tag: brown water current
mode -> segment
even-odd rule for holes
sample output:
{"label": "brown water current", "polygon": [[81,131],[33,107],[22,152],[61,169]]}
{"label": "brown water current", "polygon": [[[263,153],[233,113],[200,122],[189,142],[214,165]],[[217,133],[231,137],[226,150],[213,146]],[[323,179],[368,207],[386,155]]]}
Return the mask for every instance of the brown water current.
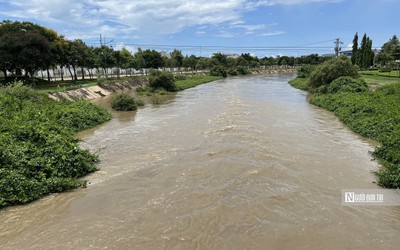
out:
{"label": "brown water current", "polygon": [[400,207],[370,206],[349,207],[341,205],[341,189],[354,189],[379,188],[372,173],[378,166],[368,153],[373,150],[373,143],[356,135],[343,125],[333,114],[309,104],[305,92],[292,88],[287,82],[294,75],[270,75],[227,79],[203,85],[177,93],[160,106],[148,105],[136,112],[114,113],[114,120],[79,135],[84,141],[82,146],[94,152],[99,151],[101,160],[99,171],[87,177],[90,182],[88,188],[50,196],[28,205],[8,208],[0,211],[0,249],[382,249],[400,249]]}

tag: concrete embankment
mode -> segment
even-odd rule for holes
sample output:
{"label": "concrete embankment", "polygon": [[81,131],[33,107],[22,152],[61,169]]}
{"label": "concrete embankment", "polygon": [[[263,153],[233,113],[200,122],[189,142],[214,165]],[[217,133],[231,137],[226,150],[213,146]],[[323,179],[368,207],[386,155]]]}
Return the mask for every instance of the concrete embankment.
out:
{"label": "concrete embankment", "polygon": [[64,99],[70,100],[83,99],[91,100],[102,97],[110,95],[117,92],[129,90],[133,89],[139,86],[145,85],[147,82],[145,78],[135,77],[126,81],[120,82],[111,82],[97,85],[97,86],[82,87],[82,88],[60,92],[53,92],[48,94],[50,98],[57,100]]}
{"label": "concrete embankment", "polygon": [[270,69],[272,68],[269,68],[265,69],[259,69],[251,70],[252,74],[269,74],[286,73],[296,73],[298,69],[299,68],[276,68]]}

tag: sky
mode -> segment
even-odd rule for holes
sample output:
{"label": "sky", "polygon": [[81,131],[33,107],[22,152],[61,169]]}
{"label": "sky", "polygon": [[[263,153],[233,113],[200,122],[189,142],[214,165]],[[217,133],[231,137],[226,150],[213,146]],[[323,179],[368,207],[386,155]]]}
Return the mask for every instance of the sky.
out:
{"label": "sky", "polygon": [[209,56],[214,52],[233,53],[249,53],[258,57],[284,55],[298,56],[316,53],[321,54],[334,54],[334,41],[337,37],[343,42],[341,50],[347,50],[357,31],[360,38],[366,33],[373,40],[373,47],[380,47],[394,35],[400,36],[399,20],[400,0],[219,0],[61,0],[0,0],[0,20],[29,21],[52,29],[70,39],[82,39],[90,46],[100,46],[100,35],[103,43],[116,49],[125,47],[133,53],[139,48],[170,52],[174,49],[182,50],[184,54],[194,54],[198,56]]}

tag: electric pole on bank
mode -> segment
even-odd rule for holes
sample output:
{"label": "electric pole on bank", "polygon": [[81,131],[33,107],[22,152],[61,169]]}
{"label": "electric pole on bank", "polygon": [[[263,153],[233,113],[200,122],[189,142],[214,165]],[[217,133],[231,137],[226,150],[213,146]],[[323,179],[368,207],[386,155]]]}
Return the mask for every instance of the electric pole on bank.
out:
{"label": "electric pole on bank", "polygon": [[335,54],[336,58],[339,57],[339,53],[341,50],[341,49],[340,45],[344,43],[339,39],[341,38],[336,38],[334,44],[335,42],[335,47],[334,51],[335,49]]}

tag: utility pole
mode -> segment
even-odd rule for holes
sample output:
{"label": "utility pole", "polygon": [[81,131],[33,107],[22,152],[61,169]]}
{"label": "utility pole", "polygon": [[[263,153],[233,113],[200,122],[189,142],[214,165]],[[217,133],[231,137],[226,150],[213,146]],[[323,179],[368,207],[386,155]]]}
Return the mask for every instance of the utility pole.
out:
{"label": "utility pole", "polygon": [[102,48],[103,45],[102,34],[100,34],[100,44]]}
{"label": "utility pole", "polygon": [[334,44],[335,42],[335,49],[334,47],[335,53],[336,58],[339,57],[339,53],[341,50],[341,49],[340,45],[344,43],[341,41],[340,42],[340,38],[336,38]]}

